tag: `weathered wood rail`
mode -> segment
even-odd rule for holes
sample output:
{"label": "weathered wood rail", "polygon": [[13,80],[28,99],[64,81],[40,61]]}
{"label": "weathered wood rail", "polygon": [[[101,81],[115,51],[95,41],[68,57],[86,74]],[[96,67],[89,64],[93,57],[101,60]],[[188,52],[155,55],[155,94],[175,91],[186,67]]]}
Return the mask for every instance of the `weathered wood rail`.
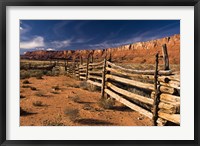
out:
{"label": "weathered wood rail", "polygon": [[[101,98],[113,98],[128,107],[151,119],[152,119],[152,125],[163,126],[170,122],[175,124],[180,125],[180,75],[174,75],[170,69],[169,71],[169,64],[168,57],[165,44],[163,46],[164,54],[164,70],[159,70],[158,67],[159,58],[158,53],[155,57],[155,70],[140,70],[128,69],[126,68],[111,62],[109,59],[109,62],[106,58],[100,62],[90,62],[88,56],[86,63],[83,63],[83,59],[81,58],[80,62],[69,63],[65,63],[65,68],[67,73],[80,80],[84,80],[88,83],[97,86],[101,88]],[[146,93],[144,95],[140,92],[135,92],[138,90]]]}
{"label": "weathered wood rail", "polygon": [[[102,98],[105,98],[105,95],[109,95],[109,97],[113,98],[118,101],[132,109],[149,118],[153,121],[153,125],[164,126],[168,121],[176,124],[180,126],[180,96],[178,95],[180,88],[180,81],[179,76],[175,75],[174,76],[170,70],[157,70],[157,73],[155,77],[155,70],[142,70],[144,71],[139,70],[127,69],[121,66],[119,66],[111,62],[104,59],[104,61],[92,63],[87,63],[80,65],[77,64],[72,67],[67,67],[67,72],[80,80],[86,80],[90,84],[97,86],[101,88],[101,94]],[[129,91],[129,88],[137,88],[143,91],[143,90],[148,91],[149,97],[144,96],[133,92]],[[146,82],[147,80],[151,81],[150,83]],[[148,106],[148,109],[142,104]],[[129,87],[124,89],[123,86]],[[141,79],[145,81],[145,82],[142,82]],[[156,85],[154,84],[156,80]],[[137,80],[140,79],[140,81]]]}

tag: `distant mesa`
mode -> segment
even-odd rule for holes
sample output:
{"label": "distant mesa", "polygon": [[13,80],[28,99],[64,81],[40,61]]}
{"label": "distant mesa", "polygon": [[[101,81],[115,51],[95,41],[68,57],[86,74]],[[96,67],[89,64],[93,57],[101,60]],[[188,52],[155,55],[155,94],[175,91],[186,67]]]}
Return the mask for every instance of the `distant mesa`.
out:
{"label": "distant mesa", "polygon": [[163,44],[167,44],[168,51],[170,64],[180,64],[180,36],[181,35],[177,34],[172,36],[150,41],[144,42],[140,42],[132,44],[120,46],[119,47],[103,49],[85,50],[73,50],[55,51],[52,49],[44,51],[45,50],[39,50],[31,52],[26,52],[25,54],[21,55],[21,59],[43,60],[60,59],[66,59],[75,60],[76,58],[80,58],[80,55],[83,59],[87,59],[88,54],[92,54],[95,61],[96,60],[102,60],[106,55],[111,53],[112,61],[116,62],[131,63],[154,63],[155,59],[154,55],[158,52],[162,53],[162,46]]}

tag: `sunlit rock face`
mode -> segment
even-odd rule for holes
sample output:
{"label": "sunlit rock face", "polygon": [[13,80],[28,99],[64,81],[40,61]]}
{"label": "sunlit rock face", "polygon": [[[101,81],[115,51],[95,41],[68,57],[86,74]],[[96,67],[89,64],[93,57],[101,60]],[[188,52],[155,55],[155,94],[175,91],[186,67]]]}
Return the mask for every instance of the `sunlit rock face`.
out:
{"label": "sunlit rock face", "polygon": [[162,54],[162,45],[164,44],[168,45],[167,46],[170,64],[179,64],[180,62],[180,35],[174,35],[174,36],[162,38],[161,39],[153,40],[145,42],[139,42],[132,44],[125,45],[114,48],[101,49],[87,50],[88,49],[82,50],[76,50],[54,51],[48,51],[40,50],[32,52],[27,52],[23,55],[21,55],[21,58],[24,59],[46,60],[55,59],[66,59],[77,60],[81,58],[85,59],[89,56],[93,56],[94,61],[98,61],[101,60],[107,56],[108,59],[111,55],[111,58],[113,62],[136,63],[154,63],[155,61],[155,54],[158,52],[161,56]]}

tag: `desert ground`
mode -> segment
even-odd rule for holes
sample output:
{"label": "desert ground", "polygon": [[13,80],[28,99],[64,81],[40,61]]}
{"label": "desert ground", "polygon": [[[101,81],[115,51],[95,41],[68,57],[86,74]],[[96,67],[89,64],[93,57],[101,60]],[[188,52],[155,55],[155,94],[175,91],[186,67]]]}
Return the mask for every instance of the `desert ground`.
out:
{"label": "desert ground", "polygon": [[89,90],[84,86],[84,82],[75,79],[65,75],[58,76],[44,76],[41,78],[31,77],[27,79],[20,79],[20,126],[148,126],[152,124],[150,119],[136,112],[121,104],[116,101],[112,108],[106,108],[101,104],[105,104],[100,101],[100,92],[98,91]]}

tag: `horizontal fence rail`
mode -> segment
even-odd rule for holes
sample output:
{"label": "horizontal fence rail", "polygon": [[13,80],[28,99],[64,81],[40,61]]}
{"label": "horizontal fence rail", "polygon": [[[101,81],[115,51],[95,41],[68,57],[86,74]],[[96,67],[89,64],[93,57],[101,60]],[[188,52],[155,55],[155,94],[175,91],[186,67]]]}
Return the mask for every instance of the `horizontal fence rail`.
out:
{"label": "horizontal fence rail", "polygon": [[[86,80],[90,84],[100,87],[102,91],[101,92],[103,98],[105,93],[111,98],[113,98],[128,107],[149,118],[153,120],[155,114],[153,111],[155,96],[155,82],[154,84],[155,78],[155,71],[151,70],[139,70],[127,69],[125,68],[110,62],[105,59],[104,61],[92,63],[86,63],[81,65],[77,65],[74,69],[77,78],[81,80]],[[159,70],[157,77],[158,90],[159,94],[159,102],[155,104],[157,104],[157,111],[156,109],[157,115],[156,122],[158,126],[163,126],[169,121],[176,124],[180,125],[180,97],[176,95],[180,89],[180,81],[179,76],[173,75],[171,70],[163,71]],[[144,96],[130,91],[126,89],[122,88],[121,84],[131,87],[149,91],[150,93],[149,97]],[[149,81],[149,83],[140,81],[141,80]],[[148,106],[149,108],[144,107]]]}
{"label": "horizontal fence rail", "polygon": [[[113,98],[126,106],[139,113],[149,118],[153,121],[153,125],[163,126],[170,122],[175,124],[180,125],[180,75],[174,75],[172,71],[168,69],[170,64],[164,64],[166,70],[158,70],[158,59],[161,58],[157,55],[155,61],[156,65],[155,70],[137,70],[123,67],[112,62],[111,59],[105,59],[99,62],[92,62],[88,56],[86,63],[83,63],[83,58],[80,62],[70,62],[66,61],[60,65],[64,67],[67,74],[80,80],[86,81],[88,83],[101,88],[101,98]],[[54,67],[60,63],[53,63],[50,67]],[[164,59],[167,60],[166,56],[168,56],[165,50],[165,55]],[[163,45],[164,49],[167,47]]]}

